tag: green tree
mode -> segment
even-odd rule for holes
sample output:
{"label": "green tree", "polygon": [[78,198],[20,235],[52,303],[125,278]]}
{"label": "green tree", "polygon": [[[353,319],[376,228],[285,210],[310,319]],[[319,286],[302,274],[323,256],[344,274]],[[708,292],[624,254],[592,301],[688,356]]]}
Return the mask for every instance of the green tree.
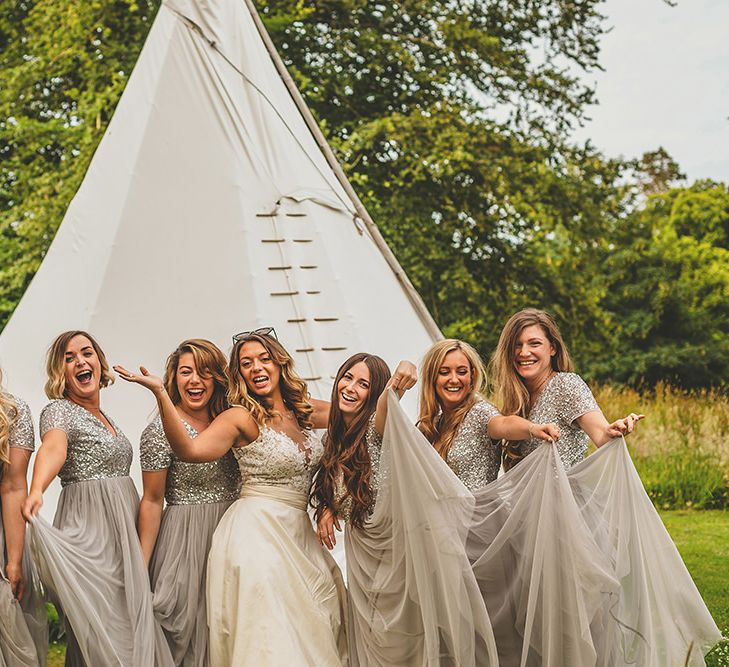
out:
{"label": "green tree", "polygon": [[729,192],[725,185],[700,182],[688,188],[676,188],[650,198],[645,207],[629,216],[620,234],[605,259],[605,296],[600,305],[609,314],[615,334],[615,344],[596,357],[593,371],[598,378],[650,387],[660,380],[685,387],[726,386],[729,375],[729,249],[726,244],[729,218]]}
{"label": "green tree", "polygon": [[80,184],[89,162],[120,96],[156,10],[157,2],[93,0],[75,3],[66,3],[47,0],[20,2],[5,0],[0,15],[0,237],[0,324],[4,325],[37,269],[73,195]]}

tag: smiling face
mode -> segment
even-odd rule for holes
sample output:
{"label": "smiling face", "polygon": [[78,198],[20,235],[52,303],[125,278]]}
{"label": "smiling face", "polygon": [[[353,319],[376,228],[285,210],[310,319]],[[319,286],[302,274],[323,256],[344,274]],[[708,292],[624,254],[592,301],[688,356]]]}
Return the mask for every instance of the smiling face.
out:
{"label": "smiling face", "polygon": [[344,373],[337,385],[338,401],[338,407],[343,414],[345,419],[350,418],[359,413],[366,403],[370,392],[370,370],[364,361],[360,361],[354,365]]}
{"label": "smiling face", "polygon": [[526,327],[521,331],[517,339],[514,352],[514,362],[516,370],[529,388],[537,387],[552,372],[552,358],[556,352],[545,331],[540,325],[535,324]]}
{"label": "smiling face", "polygon": [[78,335],[70,340],[64,352],[64,365],[65,395],[72,400],[87,400],[97,395],[100,389],[101,365],[99,358],[91,342],[86,336]]}
{"label": "smiling face", "polygon": [[214,393],[214,380],[210,373],[201,374],[198,370],[192,352],[186,352],[180,355],[175,375],[175,379],[180,399],[180,405],[187,413],[193,413],[206,409]]}
{"label": "smiling face", "polygon": [[243,344],[239,351],[239,369],[249,391],[259,397],[269,397],[278,390],[281,371],[280,366],[274,361],[266,348],[259,342],[254,339]]}
{"label": "smiling face", "polygon": [[447,353],[438,369],[435,385],[435,393],[444,411],[455,409],[463,403],[471,393],[473,381],[473,371],[469,360],[461,350],[457,349]]}

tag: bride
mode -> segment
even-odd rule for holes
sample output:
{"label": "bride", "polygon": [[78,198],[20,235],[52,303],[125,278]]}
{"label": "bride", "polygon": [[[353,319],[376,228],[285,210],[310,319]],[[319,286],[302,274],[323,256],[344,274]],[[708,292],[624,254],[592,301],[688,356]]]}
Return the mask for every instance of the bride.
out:
{"label": "bride", "polygon": [[210,658],[212,667],[235,665],[342,665],[347,653],[343,604],[345,597],[341,575],[332,558],[320,547],[306,510],[311,479],[324,450],[312,429],[327,426],[329,403],[309,399],[306,385],[294,372],[292,358],[276,338],[272,328],[236,334],[229,364],[231,388],[229,409],[220,414],[197,438],[191,440],[160,380],[141,368],[141,374],[133,374],[121,367],[114,367],[122,378],[149,388],[156,396],[165,433],[179,459],[192,462],[217,460],[232,447],[241,471],[243,485],[240,497],[223,517],[214,534],[208,562],[207,604],[210,633]]}

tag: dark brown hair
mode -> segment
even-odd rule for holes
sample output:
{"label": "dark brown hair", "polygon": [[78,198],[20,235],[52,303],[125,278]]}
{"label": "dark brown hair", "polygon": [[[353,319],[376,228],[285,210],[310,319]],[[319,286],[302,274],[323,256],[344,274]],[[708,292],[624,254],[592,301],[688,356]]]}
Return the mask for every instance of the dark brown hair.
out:
{"label": "dark brown hair", "polygon": [[[311,499],[318,520],[324,510],[328,508],[336,512],[335,489],[339,475],[343,475],[345,489],[352,501],[350,525],[358,528],[362,527],[372,503],[373,497],[371,474],[372,468],[365,438],[370,419],[376,410],[378,400],[391,376],[388,366],[379,356],[357,353],[346,360],[337,373],[332,391],[330,412],[324,451],[312,490]],[[344,417],[339,407],[339,382],[350,369],[360,362],[365,362],[370,374],[369,391],[366,401],[348,427],[345,423]]]}

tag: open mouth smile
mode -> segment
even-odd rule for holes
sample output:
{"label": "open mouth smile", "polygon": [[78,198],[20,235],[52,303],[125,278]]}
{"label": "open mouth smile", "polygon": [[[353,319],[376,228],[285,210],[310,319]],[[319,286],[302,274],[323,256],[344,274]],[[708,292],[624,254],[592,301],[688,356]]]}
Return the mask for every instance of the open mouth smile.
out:
{"label": "open mouth smile", "polygon": [[91,381],[93,376],[92,371],[88,370],[84,370],[76,374],[75,377],[77,381],[80,385],[88,385]]}

